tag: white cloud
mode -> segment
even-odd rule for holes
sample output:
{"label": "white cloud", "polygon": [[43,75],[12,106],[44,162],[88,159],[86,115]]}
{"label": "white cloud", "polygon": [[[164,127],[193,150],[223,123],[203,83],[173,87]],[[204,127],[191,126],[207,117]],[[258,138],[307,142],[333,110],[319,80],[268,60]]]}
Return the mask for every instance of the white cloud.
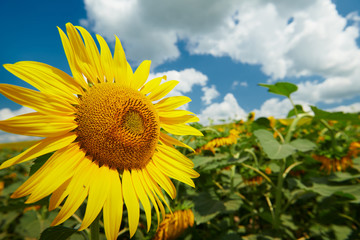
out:
{"label": "white cloud", "polygon": [[[11,110],[8,108],[6,108],[0,109],[0,120],[4,120],[16,116],[32,112],[34,112],[34,110],[23,106],[23,107],[20,108],[16,110]],[[18,135],[4,132],[0,130],[0,143],[7,142],[12,142],[23,141],[39,139],[40,138],[30,136]]]}
{"label": "white cloud", "polygon": [[[281,100],[278,98],[272,98],[267,100],[266,100],[259,109],[252,110],[256,113],[255,114],[256,118],[261,117],[267,117],[272,116],[276,118],[286,118],[289,111],[293,108],[290,102],[287,98],[285,98]],[[311,109],[309,103],[302,101],[295,101],[295,104],[298,104],[302,106],[305,112],[309,112]]]}
{"label": "white cloud", "polygon": [[232,84],[231,88],[234,89],[236,89],[237,86],[246,87],[248,87],[248,83],[245,81],[240,82],[238,81],[234,81]]}
{"label": "white cloud", "polygon": [[202,90],[204,93],[204,94],[201,98],[202,101],[207,105],[211,104],[212,100],[219,96],[220,95],[218,91],[216,89],[215,85],[213,85],[210,87],[204,86],[202,89]]}
{"label": "white cloud", "polygon": [[221,120],[229,121],[230,120],[234,120],[245,119],[247,115],[245,112],[239,105],[233,94],[229,93],[224,97],[223,102],[219,103],[214,103],[210,105],[203,110],[201,112],[198,116],[200,119],[200,123],[205,124],[203,125],[208,125],[210,121],[208,120],[212,119],[214,124],[221,123]]}
{"label": "white cloud", "polygon": [[360,111],[360,103],[352,103],[354,104],[346,105],[342,105],[334,108],[328,109],[326,110],[332,112],[336,112],[353,113],[359,113]]}
{"label": "white cloud", "polygon": [[32,112],[34,112],[34,110],[23,106],[23,107],[20,108],[16,110],[11,110],[8,108],[6,108],[0,109],[0,120],[4,120],[15,116]]}
{"label": "white cloud", "polygon": [[231,0],[227,1],[203,0],[193,1],[189,0],[177,1],[156,0],[152,1],[140,0],[85,0],[85,5],[87,12],[87,19],[82,20],[83,24],[89,25],[94,31],[103,35],[110,41],[114,40],[113,33],[117,34],[124,44],[129,59],[136,62],[146,59],[152,59],[155,66],[170,60],[176,59],[180,54],[177,43],[180,39],[186,41],[188,51],[192,54],[210,54],[214,56],[227,56],[238,62],[260,65],[263,72],[275,80],[287,77],[314,76],[319,76],[319,82],[307,82],[301,83],[297,98],[304,101],[319,102],[334,102],[359,95],[360,83],[358,69],[360,65],[360,51],[356,43],[359,33],[358,24],[360,17],[354,12],[343,18],[337,11],[335,4],[330,0],[253,0],[241,1]]}

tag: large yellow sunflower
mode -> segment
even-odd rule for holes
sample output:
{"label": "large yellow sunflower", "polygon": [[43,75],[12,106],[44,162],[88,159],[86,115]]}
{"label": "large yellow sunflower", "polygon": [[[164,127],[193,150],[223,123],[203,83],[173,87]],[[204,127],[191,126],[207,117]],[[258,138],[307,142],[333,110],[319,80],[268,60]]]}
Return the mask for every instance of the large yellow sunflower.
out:
{"label": "large yellow sunflower", "polygon": [[134,235],[138,226],[141,202],[146,215],[148,231],[151,224],[151,210],[153,206],[160,222],[160,211],[163,217],[165,212],[162,202],[167,205],[161,187],[173,199],[177,194],[170,177],[194,187],[192,179],[199,176],[192,168],[194,163],[174,148],[174,145],[191,148],[185,144],[166,134],[165,131],[175,135],[203,135],[199,131],[186,124],[199,120],[192,112],[176,109],[191,100],[187,97],[181,96],[163,98],[179,83],[175,80],[162,82],[165,77],[155,78],[147,82],[151,61],[143,61],[134,73],[127,61],[120,42],[117,37],[113,57],[102,36],[96,35],[101,49],[100,53],[90,34],[83,28],[68,23],[66,27],[67,35],[59,28],[60,35],[73,77],[51,66],[42,63],[29,61],[3,65],[7,70],[35,87],[38,91],[6,84],[0,84],[0,93],[19,104],[32,108],[35,112],[14,117],[0,122],[0,129],[11,133],[45,137],[24,152],[1,164],[1,169],[36,158],[47,153],[55,152],[44,165],[10,196],[16,198],[30,195],[26,203],[33,203],[51,194],[49,206],[49,210],[55,209],[66,199],[52,225],[60,224],[70,217],[87,198],[87,207],[80,230],[87,228],[102,210],[105,232],[108,239],[116,239],[121,224],[124,202],[127,208],[130,236]]}

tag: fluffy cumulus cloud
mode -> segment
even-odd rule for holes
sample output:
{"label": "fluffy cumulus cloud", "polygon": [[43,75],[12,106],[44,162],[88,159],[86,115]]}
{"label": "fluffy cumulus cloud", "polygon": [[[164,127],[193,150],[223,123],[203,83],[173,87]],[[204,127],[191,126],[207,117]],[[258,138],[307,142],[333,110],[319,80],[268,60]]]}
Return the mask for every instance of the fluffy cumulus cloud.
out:
{"label": "fluffy cumulus cloud", "polygon": [[204,86],[202,89],[202,90],[204,93],[204,94],[201,98],[202,101],[207,105],[211,104],[212,100],[218,97],[220,94],[216,89],[215,85],[213,85],[210,87]]}
{"label": "fluffy cumulus cloud", "polygon": [[[15,110],[11,110],[8,108],[6,108],[0,109],[0,120],[3,120],[8,119],[15,116],[32,112],[34,112],[35,111],[31,109],[26,107],[22,107],[19,109]],[[0,143],[3,142],[10,142],[23,141],[30,140],[39,139],[39,138],[21,135],[12,134],[1,131],[0,132]]]}
{"label": "fluffy cumulus cloud", "polygon": [[222,102],[218,103],[214,103],[210,105],[203,110],[202,110],[201,114],[198,115],[200,119],[200,123],[207,125],[212,121],[214,124],[221,123],[223,120],[227,122],[234,120],[245,119],[247,115],[246,113],[239,105],[233,94],[229,93],[224,97],[224,98]]}
{"label": "fluffy cumulus cloud", "polygon": [[208,77],[202,73],[192,68],[188,68],[181,71],[176,71],[174,70],[163,72],[150,73],[149,78],[147,79],[152,79],[156,77],[160,77],[165,75],[167,76],[167,80],[175,80],[179,81],[178,85],[166,96],[180,96],[185,94],[191,92],[194,86],[198,85],[204,88],[206,86],[208,79]]}
{"label": "fluffy cumulus cloud", "polygon": [[0,109],[0,120],[3,120],[8,119],[15,116],[32,112],[34,112],[35,111],[31,109],[23,106],[19,109],[15,110],[11,110],[8,108],[6,108]]}
{"label": "fluffy cumulus cloud", "polygon": [[[192,1],[190,0],[176,1],[156,0],[152,1],[140,0],[84,0],[88,18],[82,20],[82,24],[87,25],[96,32],[102,34],[109,40],[114,40],[114,32],[121,38],[131,60],[137,63],[144,59],[152,59],[155,66],[169,60],[176,59],[180,54],[177,44],[180,39],[187,43],[187,50],[192,54],[209,54],[215,56],[227,56],[238,62],[260,65],[263,72],[275,80],[291,77],[319,76],[319,82],[311,81],[300,83],[299,91],[295,96],[300,100],[306,100],[312,103],[322,102],[329,103],[353,97],[359,94],[360,84],[359,78],[360,52],[355,41],[359,34],[359,17],[357,13],[350,13],[347,17],[343,17],[337,12],[335,4],[330,0],[251,0],[245,1],[231,0],[227,1],[205,0]],[[203,100],[208,103],[212,100]]]}

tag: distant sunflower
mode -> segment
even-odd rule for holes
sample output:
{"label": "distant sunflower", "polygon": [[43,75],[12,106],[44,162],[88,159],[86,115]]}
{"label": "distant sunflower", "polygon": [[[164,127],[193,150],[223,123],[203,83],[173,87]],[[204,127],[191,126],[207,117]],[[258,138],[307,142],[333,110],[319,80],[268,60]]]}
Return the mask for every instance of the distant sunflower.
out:
{"label": "distant sunflower", "polygon": [[192,179],[200,175],[192,169],[194,164],[173,147],[175,145],[192,148],[168,135],[164,131],[176,135],[203,135],[198,130],[185,124],[199,120],[192,112],[175,109],[190,101],[188,97],[182,96],[162,98],[175,87],[178,81],[160,82],[167,77],[159,77],[146,82],[149,74],[150,61],[143,61],[134,73],[127,61],[121,44],[117,37],[113,58],[108,46],[102,37],[96,35],[101,49],[100,53],[91,35],[83,28],[68,23],[66,27],[67,35],[59,28],[60,35],[73,77],[51,66],[41,63],[29,61],[3,65],[7,70],[35,87],[38,91],[6,84],[0,84],[0,93],[19,104],[32,108],[35,112],[14,117],[0,122],[0,129],[12,133],[33,136],[45,137],[27,150],[2,164],[0,170],[35,158],[47,153],[55,152],[46,163],[12,194],[12,199],[30,195],[26,202],[33,203],[51,194],[49,210],[55,209],[67,198],[52,225],[59,225],[72,215],[88,197],[85,215],[80,230],[87,228],[93,221],[102,209],[105,232],[108,239],[116,239],[121,224],[124,202],[127,208],[130,236],[134,235],[138,226],[140,210],[139,201],[142,205],[146,215],[148,231],[151,224],[151,202],[156,212],[159,224],[161,214],[166,215],[162,202],[167,205],[161,187],[173,198],[177,195],[171,177],[194,187]]}

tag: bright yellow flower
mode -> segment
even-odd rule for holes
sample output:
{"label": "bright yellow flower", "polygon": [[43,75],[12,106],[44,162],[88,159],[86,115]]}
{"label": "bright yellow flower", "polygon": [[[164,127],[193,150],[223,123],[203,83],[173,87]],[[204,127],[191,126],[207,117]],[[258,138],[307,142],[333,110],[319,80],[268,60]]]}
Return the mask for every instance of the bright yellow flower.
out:
{"label": "bright yellow flower", "polygon": [[167,214],[165,218],[160,225],[153,239],[154,240],[170,240],[177,239],[188,227],[192,227],[194,223],[194,217],[193,212],[189,209],[185,210],[180,210],[176,211],[172,214]]}
{"label": "bright yellow flower", "polygon": [[215,148],[217,147],[231,145],[237,143],[237,139],[239,135],[239,131],[232,129],[231,128],[229,136],[225,137],[222,137],[213,139],[207,143],[199,149],[196,151],[198,152],[202,150],[208,150],[213,152],[214,154],[215,152]]}
{"label": "bright yellow flower", "polygon": [[35,87],[38,91],[6,84],[0,84],[0,93],[19,104],[32,108],[35,112],[14,117],[0,122],[0,129],[12,133],[34,136],[45,137],[27,150],[2,164],[0,170],[35,158],[47,153],[54,152],[51,158],[21,186],[10,197],[17,198],[30,195],[26,203],[33,203],[51,194],[49,210],[56,209],[66,197],[66,200],[52,225],[60,224],[69,218],[87,198],[87,205],[85,214],[80,230],[87,228],[93,221],[102,209],[105,232],[108,239],[116,239],[121,223],[124,203],[127,207],[130,236],[133,236],[139,223],[140,201],[144,209],[149,230],[151,223],[151,210],[153,205],[160,222],[160,211],[164,217],[165,212],[162,202],[167,205],[161,189],[165,190],[172,199],[177,195],[171,177],[194,187],[192,179],[200,175],[192,169],[194,163],[176,150],[173,145],[191,148],[160,130],[176,135],[203,135],[198,130],[185,124],[199,120],[192,112],[175,109],[191,100],[184,96],[162,98],[174,88],[178,81],[161,82],[164,77],[155,78],[147,82],[150,68],[150,61],[143,61],[134,73],[127,61],[120,42],[116,36],[114,56],[112,56],[108,46],[102,37],[96,35],[101,49],[100,53],[91,35],[83,27],[75,27],[69,22],[66,26],[67,35],[59,28],[60,35],[73,77],[51,66],[36,62],[21,62],[3,65],[7,70]]}

